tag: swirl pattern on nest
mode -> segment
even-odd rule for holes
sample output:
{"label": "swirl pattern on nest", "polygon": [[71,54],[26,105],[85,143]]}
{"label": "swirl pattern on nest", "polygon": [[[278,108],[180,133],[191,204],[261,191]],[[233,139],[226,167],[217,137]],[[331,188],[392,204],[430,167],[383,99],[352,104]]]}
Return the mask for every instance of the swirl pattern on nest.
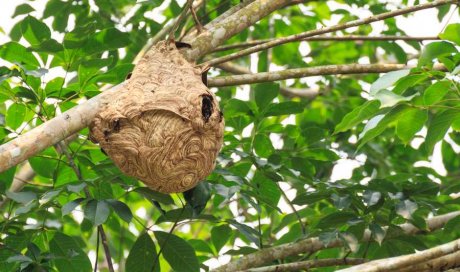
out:
{"label": "swirl pattern on nest", "polygon": [[224,124],[215,95],[202,83],[201,72],[185,59],[171,42],[161,42],[147,53],[135,68],[125,88],[116,95],[108,105],[98,113],[90,126],[90,136],[107,154],[124,173],[137,178],[154,190],[165,193],[182,192],[192,188],[212,172],[215,166],[215,161],[222,145]]}

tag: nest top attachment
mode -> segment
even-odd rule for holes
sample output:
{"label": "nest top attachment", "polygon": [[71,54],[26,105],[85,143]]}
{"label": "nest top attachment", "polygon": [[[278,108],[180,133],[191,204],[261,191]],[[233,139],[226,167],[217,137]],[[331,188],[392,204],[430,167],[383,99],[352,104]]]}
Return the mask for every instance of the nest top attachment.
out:
{"label": "nest top attachment", "polygon": [[187,61],[177,49],[174,43],[163,41],[148,51],[136,66],[124,89],[111,98],[111,102],[97,114],[90,126],[90,139],[98,144],[124,173],[139,179],[152,189],[164,193],[175,193],[189,190],[211,173],[215,166],[215,160],[222,146],[224,125],[223,117],[215,96],[202,82],[202,71]]}

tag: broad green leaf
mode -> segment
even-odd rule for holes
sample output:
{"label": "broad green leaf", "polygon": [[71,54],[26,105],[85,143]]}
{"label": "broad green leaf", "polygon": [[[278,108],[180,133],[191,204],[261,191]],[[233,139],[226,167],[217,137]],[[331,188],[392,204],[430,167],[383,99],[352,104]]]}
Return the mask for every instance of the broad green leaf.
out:
{"label": "broad green leaf", "polygon": [[406,76],[399,80],[398,81],[395,86],[392,90],[393,93],[400,95],[404,94],[408,89],[429,79],[429,74],[425,73],[421,73],[423,74],[414,74]]}
{"label": "broad green leaf", "polygon": [[8,61],[12,63],[22,63],[32,66],[30,67],[35,67],[39,66],[39,63],[33,54],[26,49],[25,47],[20,44],[16,42],[8,42],[0,47],[0,58],[1,58]]}
{"label": "broad green leaf", "polygon": [[58,271],[79,272],[88,272],[92,271],[92,266],[90,261],[87,255],[81,248],[73,238],[64,234],[60,232],[56,232],[54,236],[49,245],[50,249],[50,253],[56,257],[52,259]]}
{"label": "broad green leaf", "polygon": [[264,113],[264,116],[273,116],[286,115],[300,113],[304,111],[305,107],[303,103],[291,101],[287,101],[289,102],[284,102],[271,104],[267,107]]}
{"label": "broad green leaf", "polygon": [[129,34],[121,31],[115,28],[109,28],[100,31],[96,33],[92,34],[88,41],[83,48],[84,51],[89,54],[92,54],[115,49],[126,47],[130,43]]}
{"label": "broad green leaf", "polygon": [[442,112],[438,113],[431,119],[428,129],[425,141],[425,148],[427,152],[431,153],[433,149],[435,144],[443,139],[448,130],[452,123],[460,117],[460,109],[458,110],[449,109]]}
{"label": "broad green leaf", "polygon": [[24,121],[24,119],[26,115],[27,109],[25,105],[17,103],[13,103],[8,109],[6,116],[6,125],[10,127],[15,130],[19,128]]}
{"label": "broad green leaf", "polygon": [[378,79],[371,85],[370,89],[370,93],[371,95],[375,95],[378,91],[385,89],[386,89],[392,86],[400,79],[410,74],[410,69],[406,69],[402,70],[389,72],[385,74]]}
{"label": "broad green leaf", "polygon": [[408,108],[406,105],[399,105],[392,109],[386,114],[377,116],[370,120],[366,125],[363,131],[359,136],[360,140],[359,148],[361,148],[364,144],[373,139],[379,135],[392,123],[399,120],[404,115]]}
{"label": "broad green leaf", "polygon": [[29,4],[22,4],[17,6],[13,15],[12,14],[12,18],[14,18],[19,15],[27,14],[33,11],[35,11],[34,7],[33,9]]}
{"label": "broad green leaf", "polygon": [[436,58],[458,52],[454,45],[448,42],[441,41],[439,42],[434,42],[427,45],[425,47],[419,59],[419,66],[421,66],[429,64]]}
{"label": "broad green leaf", "polygon": [[133,64],[122,64],[116,66],[108,71],[106,73],[94,76],[89,82],[108,83],[113,84],[117,84],[124,81],[127,77],[129,73],[133,70],[134,66]]}
{"label": "broad green leaf", "polygon": [[276,98],[279,92],[279,84],[275,83],[259,83],[261,84],[256,84],[254,87],[254,93],[255,101],[258,107],[260,112],[261,112],[272,102],[274,98]]}
{"label": "broad green leaf", "polygon": [[384,89],[383,90],[377,91],[374,96],[377,100],[379,100],[381,104],[381,108],[390,107],[392,107],[397,104],[401,102],[408,101],[412,100],[414,97],[420,95],[417,93],[407,97],[399,95],[396,94],[388,90]]}
{"label": "broad green leaf", "polygon": [[63,206],[61,210],[62,216],[64,216],[72,212],[81,202],[85,200],[85,198],[79,198],[74,200],[73,200],[67,203]]}
{"label": "broad green leaf", "polygon": [[366,102],[362,105],[356,108],[351,112],[345,115],[341,122],[335,127],[335,133],[343,132],[352,128],[360,123],[365,120],[370,118],[376,114],[379,110],[380,106],[380,102],[377,100],[372,100]]}
{"label": "broad green leaf", "polygon": [[136,188],[134,191],[142,195],[147,199],[152,202],[153,201],[157,201],[164,204],[169,205],[174,204],[174,201],[170,195],[165,194],[154,191],[146,187],[142,187],[140,188]]}
{"label": "broad green leaf", "polygon": [[377,191],[366,190],[363,195],[363,199],[365,204],[369,207],[374,205],[378,203],[381,198],[381,193]]}
{"label": "broad green leaf", "polygon": [[53,178],[59,163],[58,159],[58,155],[55,150],[56,149],[51,148],[47,148],[47,149],[40,153],[41,157],[32,157],[28,160],[35,173],[41,176],[48,178]]}
{"label": "broad green leaf", "polygon": [[0,192],[4,192],[6,189],[10,188],[10,186],[13,181],[16,172],[16,168],[18,167],[14,166],[16,167],[12,167],[7,170],[0,173]]}
{"label": "broad green leaf", "polygon": [[396,204],[396,212],[403,217],[403,218],[408,219],[412,218],[412,214],[417,210],[418,206],[415,202],[406,199],[406,200],[400,202]]}
{"label": "broad green leaf", "polygon": [[152,239],[148,233],[145,232],[139,236],[136,241],[132,247],[126,260],[125,269],[126,272],[160,272],[160,265],[158,261],[158,258],[155,245]]}
{"label": "broad green leaf", "polygon": [[211,233],[211,240],[216,250],[217,255],[219,252],[229,239],[232,234],[232,229],[226,224],[224,225],[216,226],[212,228]]}
{"label": "broad green leaf", "polygon": [[107,219],[110,213],[110,209],[107,203],[107,202],[94,199],[91,199],[86,205],[84,209],[85,218],[89,220],[95,225],[97,226],[104,223]]}
{"label": "broad green leaf", "polygon": [[300,194],[296,196],[292,202],[294,204],[299,205],[303,205],[312,204],[320,201],[329,198],[331,194],[331,192],[309,192],[301,194]]}
{"label": "broad green leaf", "polygon": [[224,114],[225,118],[230,118],[236,116],[242,115],[246,115],[250,110],[249,106],[248,106],[247,102],[237,99],[231,99],[226,102],[226,103],[224,107]]}
{"label": "broad green leaf", "polygon": [[196,216],[200,214],[203,211],[211,197],[210,190],[210,184],[205,181],[200,183],[195,187],[185,192],[184,193],[184,198],[186,199],[187,203],[191,207],[193,211],[193,215]]}
{"label": "broad green leaf", "polygon": [[385,230],[379,225],[374,223],[369,224],[369,228],[371,232],[372,238],[380,245],[381,245],[386,234]]}
{"label": "broad green leaf", "polygon": [[457,24],[452,24],[448,25],[444,32],[439,35],[442,39],[451,41],[457,44],[458,45],[460,45],[460,23],[455,23]]}
{"label": "broad green leaf", "polygon": [[168,262],[174,271],[182,272],[180,271],[189,272],[200,271],[200,265],[195,253],[194,249],[184,240],[176,235],[160,231],[155,231],[154,233],[157,240],[162,249],[163,256]]}
{"label": "broad green leaf", "polygon": [[108,199],[104,201],[106,201],[118,215],[121,219],[128,223],[132,221],[133,215],[129,207],[124,203],[120,201],[112,199]]}
{"label": "broad green leaf", "polygon": [[29,15],[22,21],[21,26],[21,30],[24,37],[31,45],[36,45],[51,38],[51,32],[46,24]]}
{"label": "broad green leaf", "polygon": [[6,191],[6,196],[16,202],[23,204],[25,204],[33,200],[37,199],[37,195],[33,192],[28,191],[18,192]]}
{"label": "broad green leaf", "polygon": [[235,227],[238,231],[240,233],[246,238],[250,241],[254,243],[259,246],[260,246],[260,244],[259,233],[254,229],[249,226],[246,225],[238,222],[232,219],[226,221],[228,222],[228,223]]}
{"label": "broad green leaf", "polygon": [[253,145],[255,153],[259,156],[262,157],[266,158],[270,156],[275,150],[270,139],[267,135],[263,134],[256,134],[253,141]]}
{"label": "broad green leaf", "polygon": [[412,108],[407,110],[403,117],[399,119],[396,128],[396,133],[399,138],[406,144],[413,138],[415,134],[423,128],[423,126],[428,118],[427,111],[415,108]]}
{"label": "broad green leaf", "polygon": [[322,218],[320,220],[317,224],[316,227],[324,229],[327,228],[333,228],[341,226],[343,224],[347,223],[349,220],[357,218],[356,214],[352,212],[344,211],[337,211],[339,212],[334,212],[325,216]]}
{"label": "broad green leaf", "polygon": [[423,97],[425,106],[426,105],[431,105],[436,103],[442,100],[445,95],[449,92],[449,89],[452,83],[450,81],[442,80],[444,81],[439,81],[429,86],[425,91]]}

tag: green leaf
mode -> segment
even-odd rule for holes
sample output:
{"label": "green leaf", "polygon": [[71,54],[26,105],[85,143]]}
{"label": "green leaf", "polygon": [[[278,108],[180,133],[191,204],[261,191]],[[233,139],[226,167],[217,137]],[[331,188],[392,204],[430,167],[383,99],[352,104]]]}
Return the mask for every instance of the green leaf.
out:
{"label": "green leaf", "polygon": [[433,149],[435,144],[443,139],[448,130],[452,123],[460,117],[460,110],[449,109],[442,112],[438,113],[434,116],[430,122],[425,140],[425,148],[427,152],[431,153]]}
{"label": "green leaf", "polygon": [[426,65],[432,63],[432,60],[442,56],[449,55],[452,53],[456,53],[458,51],[457,50],[454,45],[448,42],[440,41],[442,42],[434,42],[427,45],[425,47],[420,56],[418,65],[421,66]]}
{"label": "green leaf", "polygon": [[370,93],[371,95],[375,95],[378,91],[385,89],[386,89],[392,86],[400,79],[410,74],[410,69],[403,69],[405,70],[401,70],[389,72],[385,74],[378,79],[371,85],[370,89]]}
{"label": "green leaf", "polygon": [[406,144],[413,138],[416,133],[422,129],[428,117],[427,111],[415,108],[411,108],[406,111],[403,117],[399,119],[396,128],[396,133],[399,138]]}
{"label": "green leaf", "polygon": [[62,216],[64,216],[72,212],[81,202],[85,200],[85,198],[79,198],[74,200],[73,200],[67,203],[63,206],[61,210]]}
{"label": "green leaf", "polygon": [[132,221],[133,215],[129,207],[124,203],[120,201],[112,199],[108,199],[104,201],[106,201],[118,215],[121,219],[128,223]]}
{"label": "green leaf", "polygon": [[149,234],[145,232],[138,237],[136,241],[133,245],[126,260],[125,269],[126,272],[160,272],[160,267],[157,254],[155,245],[152,239]]}
{"label": "green leaf", "polygon": [[436,103],[442,100],[445,95],[449,92],[449,89],[452,83],[450,81],[444,80],[443,81],[439,81],[429,86],[425,91],[423,97],[425,106],[426,105],[431,105]]}
{"label": "green leaf", "polygon": [[10,127],[15,130],[19,128],[24,121],[24,120],[27,110],[26,106],[22,104],[17,103],[13,103],[8,109],[6,116],[6,125]]}
{"label": "green leaf", "polygon": [[254,150],[255,152],[258,156],[266,158],[270,156],[275,150],[270,139],[267,135],[258,133],[254,138],[253,143]]}
{"label": "green leaf", "polygon": [[303,103],[291,101],[287,101],[289,102],[284,102],[271,104],[267,107],[264,113],[264,116],[268,117],[269,116],[276,116],[294,114],[300,113],[304,111],[305,107]]}
{"label": "green leaf", "polygon": [[376,191],[366,190],[363,195],[363,199],[365,204],[369,207],[374,205],[378,203],[382,196],[380,192]]}
{"label": "green leaf", "polygon": [[51,38],[51,32],[47,25],[44,23],[29,15],[22,21],[21,26],[21,30],[24,38],[32,45],[36,45]]}
{"label": "green leaf", "polygon": [[48,148],[39,154],[44,157],[32,157],[28,160],[35,173],[41,176],[48,178],[53,178],[54,175],[58,166],[58,159],[57,161],[58,156],[54,148]]}
{"label": "green leaf", "polygon": [[254,91],[255,101],[258,107],[260,112],[261,112],[272,102],[274,98],[276,98],[279,92],[279,84],[275,83],[259,83],[261,84],[256,84],[254,87]]}
{"label": "green leaf", "polygon": [[386,234],[385,230],[379,225],[374,223],[369,224],[369,228],[371,232],[372,238],[380,245],[381,245]]}
{"label": "green leaf", "polygon": [[345,115],[341,122],[335,127],[335,133],[343,132],[352,128],[357,125],[363,121],[368,119],[375,115],[379,110],[380,106],[380,102],[377,100],[372,100],[366,102],[362,105],[356,108],[351,112]]}
{"label": "green leaf", "polygon": [[0,58],[1,58],[8,61],[12,63],[23,63],[29,65],[31,65],[31,67],[35,67],[39,66],[39,63],[33,54],[26,49],[25,47],[20,44],[16,42],[8,42],[0,47]]}
{"label": "green leaf", "polygon": [[440,38],[442,39],[451,41],[457,44],[458,45],[460,45],[460,23],[455,23],[457,24],[452,24],[448,25],[444,32],[439,35]]}
{"label": "green leaf", "polygon": [[200,214],[203,211],[211,197],[210,190],[210,184],[205,181],[204,181],[200,183],[195,187],[185,192],[184,193],[184,197],[187,201],[187,205],[190,205],[193,211],[193,215],[196,216]]}
{"label": "green leaf", "polygon": [[108,28],[91,35],[87,42],[83,48],[86,53],[91,54],[112,50],[125,47],[130,44],[129,34],[121,31],[115,28]]}
{"label": "green leaf", "polygon": [[141,194],[142,195],[147,199],[152,202],[153,201],[157,201],[164,204],[169,205],[175,204],[174,203],[174,201],[170,195],[169,195],[154,191],[146,187],[139,187],[141,188],[136,188],[134,191]]}
{"label": "green leaf", "polygon": [[232,229],[226,224],[224,225],[216,226],[212,228],[211,233],[211,240],[216,250],[217,255],[219,252],[229,239],[232,233]]}
{"label": "green leaf", "polygon": [[241,115],[247,115],[250,110],[249,106],[248,106],[247,102],[237,99],[231,99],[226,102],[226,103],[224,107],[224,114],[225,118],[229,118]]}
{"label": "green leaf", "polygon": [[373,139],[379,135],[392,123],[400,119],[404,115],[408,108],[406,105],[399,105],[392,109],[385,115],[380,115],[376,116],[367,123],[364,129],[360,135],[359,134],[360,142],[358,148],[361,148],[364,144]]}
{"label": "green leaf", "polygon": [[154,233],[157,240],[162,249],[162,253],[164,257],[168,262],[174,271],[181,272],[181,271],[188,272],[200,271],[200,266],[194,250],[186,241],[176,235],[160,231],[155,231]]}
{"label": "green leaf", "polygon": [[400,202],[396,204],[396,212],[404,218],[406,219],[410,219],[412,218],[412,214],[417,210],[418,206],[415,202],[411,201],[406,199],[406,200]]}
{"label": "green leaf", "polygon": [[18,192],[6,191],[6,196],[10,199],[16,202],[23,204],[29,203],[31,201],[37,199],[37,195],[33,192],[27,191],[22,192]]}
{"label": "green leaf", "polygon": [[17,6],[13,15],[12,18],[14,18],[19,15],[27,14],[33,11],[35,11],[34,7],[33,9],[29,4],[22,4]]}
{"label": "green leaf", "polygon": [[331,192],[309,192],[301,194],[300,194],[296,196],[292,202],[293,204],[298,205],[307,205],[315,203],[325,199],[329,198],[331,194]]}
{"label": "green leaf", "polygon": [[110,209],[107,203],[107,202],[94,199],[92,199],[87,203],[85,208],[84,210],[85,218],[89,220],[95,225],[97,226],[104,223],[107,219],[110,213]]}
{"label": "green leaf", "polygon": [[326,228],[335,228],[347,223],[349,220],[357,218],[356,214],[352,212],[344,211],[337,211],[339,212],[334,212],[325,216],[317,223],[316,227],[319,228],[325,229]]}
{"label": "green leaf", "polygon": [[87,255],[81,248],[73,238],[64,234],[60,232],[56,232],[54,236],[49,245],[50,251],[55,257],[53,260],[56,267],[58,271],[79,272],[92,271],[92,266],[90,261]]}
{"label": "green leaf", "polygon": [[413,100],[412,99],[420,94],[416,93],[408,97],[399,95],[385,89],[384,89],[379,91],[373,96],[378,100],[379,100],[381,104],[381,108],[390,107],[392,107],[397,104],[401,102]]}

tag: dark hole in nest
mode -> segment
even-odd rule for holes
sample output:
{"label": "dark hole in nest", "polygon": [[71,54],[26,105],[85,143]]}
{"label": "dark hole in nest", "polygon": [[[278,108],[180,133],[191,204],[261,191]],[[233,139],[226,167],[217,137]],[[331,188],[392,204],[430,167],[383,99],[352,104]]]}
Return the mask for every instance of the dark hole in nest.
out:
{"label": "dark hole in nest", "polygon": [[211,96],[205,95],[202,98],[202,115],[205,122],[208,122],[210,117],[211,117],[213,110],[212,100],[213,98]]}

